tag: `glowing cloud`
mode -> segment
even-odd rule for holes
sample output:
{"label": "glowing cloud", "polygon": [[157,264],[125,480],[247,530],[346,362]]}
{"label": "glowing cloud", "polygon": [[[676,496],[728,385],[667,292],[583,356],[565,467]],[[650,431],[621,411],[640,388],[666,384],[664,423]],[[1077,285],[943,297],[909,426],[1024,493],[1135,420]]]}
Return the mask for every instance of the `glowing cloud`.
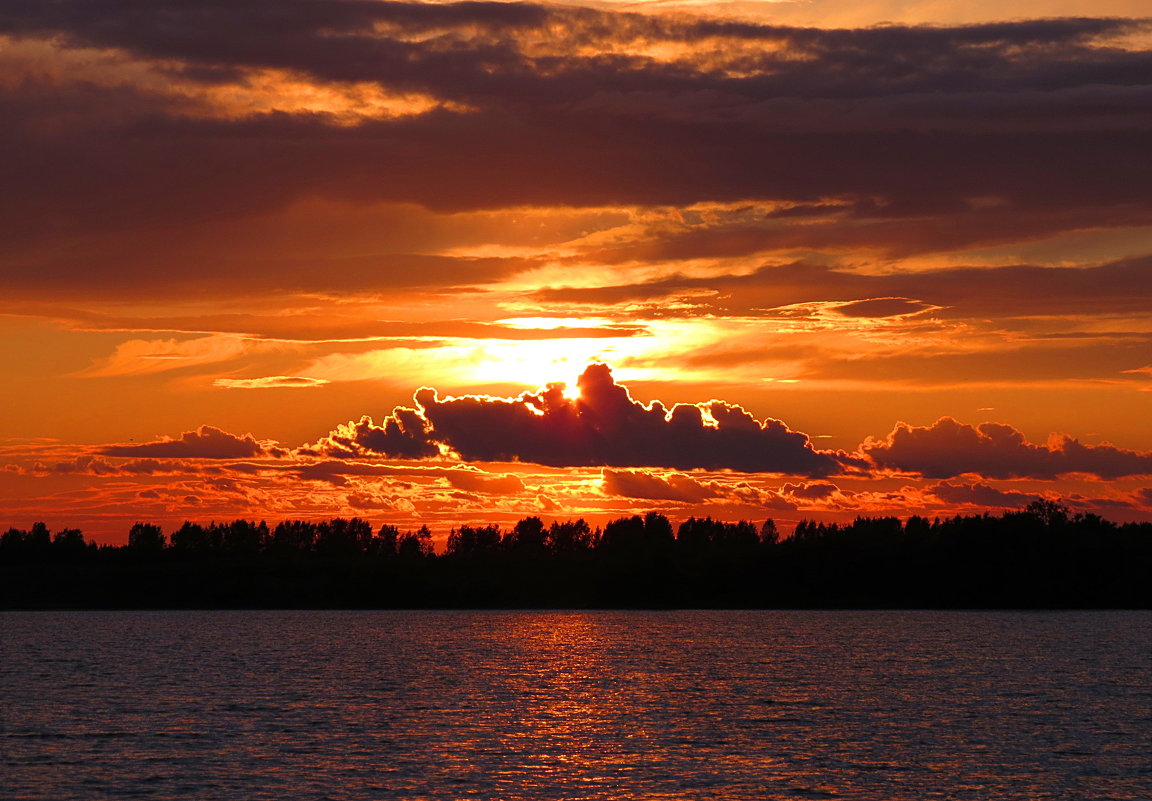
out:
{"label": "glowing cloud", "polygon": [[579,398],[573,401],[557,383],[536,394],[525,393],[515,399],[474,396],[440,398],[434,389],[424,388],[416,393],[415,400],[432,427],[433,435],[467,460],[493,461],[518,460],[556,466],[672,467],[678,469],[700,468],[815,475],[827,475],[860,466],[859,461],[838,452],[815,451],[806,435],[793,431],[779,420],[758,421],[742,408],[719,401],[696,405],[678,404],[668,411],[658,400],[646,406],[632,399],[625,387],[616,383],[607,364],[589,365],[578,380]]}
{"label": "glowing cloud", "polygon": [[926,428],[899,423],[884,440],[869,439],[862,446],[862,452],[880,468],[919,474],[929,478],[947,478],[969,473],[997,479],[1020,478],[1053,479],[1060,475],[1085,474],[1107,479],[1131,476],[1152,475],[1152,454],[1123,449],[1109,444],[1085,445],[1073,438],[1054,434],[1046,445],[1029,444],[1021,432],[1008,425],[988,422],[973,427],[945,416]]}
{"label": "glowing cloud", "polygon": [[218,378],[214,380],[213,385],[219,387],[233,389],[262,389],[285,388],[314,388],[331,383],[323,379],[297,376],[268,376],[259,378],[241,379]]}
{"label": "glowing cloud", "polygon": [[165,438],[147,443],[110,445],[99,448],[98,453],[110,456],[131,456],[165,458],[229,459],[285,454],[283,450],[271,444],[258,442],[251,434],[236,436],[213,426],[205,425],[194,431],[185,432],[178,438]]}

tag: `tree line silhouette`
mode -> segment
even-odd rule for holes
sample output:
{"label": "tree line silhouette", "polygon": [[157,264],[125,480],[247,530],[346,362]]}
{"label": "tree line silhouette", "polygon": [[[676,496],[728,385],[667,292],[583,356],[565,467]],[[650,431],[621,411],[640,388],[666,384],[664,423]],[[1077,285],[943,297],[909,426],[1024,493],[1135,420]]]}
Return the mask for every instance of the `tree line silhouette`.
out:
{"label": "tree line silhouette", "polygon": [[707,607],[1146,608],[1152,605],[1152,523],[1117,524],[1092,514],[1075,514],[1051,501],[1038,501],[1022,511],[947,518],[860,517],[845,525],[802,520],[786,538],[771,519],[756,524],[691,517],[676,527],[660,512],[619,518],[595,530],[583,519],[545,523],[538,517],[526,517],[507,530],[497,525],[463,525],[450,531],[443,554],[434,553],[429,527],[403,531],[388,523],[376,529],[362,518],[281,522],[274,527],[248,520],[203,525],[187,522],[167,536],[156,524],[135,523],[124,546],[95,545],[74,528],[52,533],[44,523],[0,535],[0,603],[5,608],[233,608]]}

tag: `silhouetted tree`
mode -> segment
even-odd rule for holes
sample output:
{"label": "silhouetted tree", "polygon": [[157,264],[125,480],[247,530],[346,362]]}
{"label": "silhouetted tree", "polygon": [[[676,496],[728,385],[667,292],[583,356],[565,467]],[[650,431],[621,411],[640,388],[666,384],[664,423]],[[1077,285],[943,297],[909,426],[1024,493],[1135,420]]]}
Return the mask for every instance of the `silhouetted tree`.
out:
{"label": "silhouetted tree", "polygon": [[223,528],[223,548],[229,553],[240,555],[252,555],[261,551],[269,539],[269,531],[266,523],[261,521],[258,525],[251,521],[241,520],[235,520]]}
{"label": "silhouetted tree", "polygon": [[138,522],[132,526],[129,533],[128,542],[129,549],[140,552],[155,553],[162,551],[165,545],[165,537],[160,527],[156,525]]}
{"label": "silhouetted tree", "polygon": [[205,553],[212,550],[212,543],[207,531],[200,525],[185,521],[180,528],[172,533],[170,539],[171,547],[177,551],[189,553]]}
{"label": "silhouetted tree", "polygon": [[371,525],[360,518],[347,519],[337,518],[326,522],[319,524],[315,547],[317,553],[337,557],[348,556],[367,552],[372,535]]}
{"label": "silhouetted tree", "polygon": [[10,528],[0,536],[0,553],[9,556],[14,556],[22,553],[25,542],[26,532],[14,527]]}
{"label": "silhouetted tree", "polygon": [[666,552],[671,549],[674,542],[674,535],[672,526],[668,518],[664,515],[654,511],[650,511],[644,517],[644,536],[650,547]]}
{"label": "silhouetted tree", "polygon": [[905,523],[903,531],[906,538],[912,540],[926,541],[931,534],[932,530],[932,525],[926,518],[918,516],[911,516]]}
{"label": "silhouetted tree", "polygon": [[47,525],[43,522],[35,522],[27,536],[27,543],[33,548],[39,551],[47,551],[50,546],[51,540],[51,533]]}
{"label": "silhouetted tree", "polygon": [[545,553],[547,533],[543,522],[539,517],[531,516],[518,521],[515,525],[504,537],[504,543],[508,550],[520,556],[540,556]]}
{"label": "silhouetted tree", "polygon": [[624,554],[642,551],[644,542],[644,519],[637,515],[613,520],[605,525],[599,543],[599,550],[609,554]]}
{"label": "silhouetted tree", "polygon": [[399,530],[395,525],[383,524],[380,528],[372,542],[371,550],[375,554],[386,557],[391,557],[397,555],[400,536]]}
{"label": "silhouetted tree", "polygon": [[43,560],[50,559],[52,554],[52,541],[51,534],[46,524],[42,522],[36,522],[29,531],[11,528],[0,538],[0,553],[9,558],[20,560]]}
{"label": "silhouetted tree", "polygon": [[676,534],[676,541],[678,546],[684,553],[698,557],[707,552],[712,544],[716,525],[710,517],[704,518],[691,517],[681,523]]}
{"label": "silhouetted tree", "polygon": [[310,522],[298,520],[280,522],[272,532],[270,546],[271,550],[283,553],[305,553],[313,550],[317,536],[317,525]]}
{"label": "silhouetted tree", "polygon": [[593,546],[593,536],[590,528],[585,519],[581,518],[575,521],[570,520],[563,523],[554,520],[547,532],[546,544],[549,551],[554,554],[570,554],[589,551]]}
{"label": "silhouetted tree", "polygon": [[502,539],[499,525],[489,525],[478,527],[463,525],[452,529],[447,542],[446,551],[448,555],[460,557],[472,557],[495,554],[499,549]]}
{"label": "silhouetted tree", "polygon": [[434,605],[577,606],[752,605],[931,607],[1147,607],[1152,605],[1152,523],[1118,524],[1048,502],[1024,510],[947,519],[860,517],[847,526],[802,520],[791,538],[772,545],[775,525],[690,518],[673,535],[670,521],[659,513],[621,518],[592,533],[585,520],[554,522],[546,529],[538,516],[519,521],[502,540],[498,525],[462,526],[452,532],[446,557],[435,557],[428,526],[402,534],[385,524],[375,536],[366,521],[337,519],[321,523],[286,520],[269,533],[267,524],[240,520],[203,527],[188,521],[172,534],[168,550],[160,527],[142,522],[131,527],[128,546],[91,546],[75,528],[52,534],[44,522],[0,534],[0,606],[50,606],[149,605],[252,606],[296,604],[379,606]]}
{"label": "silhouetted tree", "polygon": [[774,519],[768,518],[762,524],[759,531],[759,540],[761,545],[766,546],[773,546],[779,543],[780,536]]}
{"label": "silhouetted tree", "polygon": [[74,559],[87,554],[89,545],[85,542],[82,532],[78,529],[67,528],[58,532],[53,536],[52,545],[53,556],[68,559]]}
{"label": "silhouetted tree", "polygon": [[656,512],[649,512],[643,519],[637,515],[612,521],[605,526],[598,548],[604,554],[627,560],[662,558],[670,554],[675,543],[675,539],[671,525],[666,516]]}
{"label": "silhouetted tree", "polygon": [[815,538],[816,532],[816,524],[805,519],[802,519],[795,525],[791,539],[794,542],[804,542]]}
{"label": "silhouetted tree", "polygon": [[426,525],[422,525],[417,532],[408,531],[399,539],[397,549],[398,556],[407,559],[429,557],[433,556],[432,534]]}
{"label": "silhouetted tree", "polygon": [[1025,510],[1027,514],[1033,515],[1039,519],[1045,527],[1052,527],[1062,525],[1068,521],[1070,513],[1069,508],[1054,501],[1046,499],[1041,499],[1029,503]]}
{"label": "silhouetted tree", "polygon": [[715,546],[721,554],[728,558],[738,558],[751,557],[756,551],[759,544],[759,538],[756,526],[748,521],[741,520],[735,523],[721,523],[714,537]]}

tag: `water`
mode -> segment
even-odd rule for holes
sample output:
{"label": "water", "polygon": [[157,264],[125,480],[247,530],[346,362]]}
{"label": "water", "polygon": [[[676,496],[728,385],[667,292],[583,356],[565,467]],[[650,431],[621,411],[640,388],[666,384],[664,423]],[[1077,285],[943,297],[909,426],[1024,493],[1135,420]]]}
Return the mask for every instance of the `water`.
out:
{"label": "water", "polygon": [[4,613],[2,620],[2,794],[5,799],[885,799],[1152,799],[1152,614],[1137,612],[372,612],[178,612]]}

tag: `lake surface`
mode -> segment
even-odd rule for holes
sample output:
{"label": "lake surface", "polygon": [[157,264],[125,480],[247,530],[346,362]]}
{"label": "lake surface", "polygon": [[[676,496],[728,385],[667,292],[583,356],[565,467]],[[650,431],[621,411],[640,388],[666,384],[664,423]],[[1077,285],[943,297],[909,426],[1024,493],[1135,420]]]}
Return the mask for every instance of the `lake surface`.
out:
{"label": "lake surface", "polygon": [[1,614],[2,794],[5,799],[868,799],[1152,799],[1152,615],[1144,612],[811,612],[799,611],[549,612],[38,612]]}

